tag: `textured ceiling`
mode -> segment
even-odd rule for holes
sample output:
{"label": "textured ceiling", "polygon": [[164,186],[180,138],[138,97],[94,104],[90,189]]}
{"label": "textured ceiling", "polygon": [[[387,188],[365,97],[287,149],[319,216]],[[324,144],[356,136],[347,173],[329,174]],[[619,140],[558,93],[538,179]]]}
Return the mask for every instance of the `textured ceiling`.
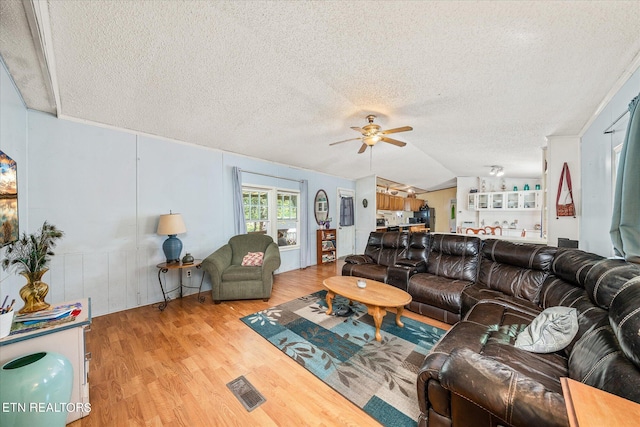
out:
{"label": "textured ceiling", "polygon": [[[48,1],[51,41],[59,98],[57,114],[166,137],[349,178],[357,178],[374,173],[391,180],[426,189],[435,188],[457,176],[487,175],[487,165],[504,165],[508,177],[539,177],[542,151],[547,135],[578,135],[619,78],[635,66],[640,50],[640,1],[570,2],[391,2],[95,1]],[[45,110],[51,96],[31,83],[35,65],[23,60],[30,35],[23,17],[5,11],[21,8],[20,0],[3,0],[0,51],[29,108]],[[329,147],[329,143],[358,136],[350,127],[366,125],[365,115],[374,113],[383,129],[408,125],[415,130],[394,135],[408,144],[402,148],[379,142],[370,153],[358,154],[359,140]]]}

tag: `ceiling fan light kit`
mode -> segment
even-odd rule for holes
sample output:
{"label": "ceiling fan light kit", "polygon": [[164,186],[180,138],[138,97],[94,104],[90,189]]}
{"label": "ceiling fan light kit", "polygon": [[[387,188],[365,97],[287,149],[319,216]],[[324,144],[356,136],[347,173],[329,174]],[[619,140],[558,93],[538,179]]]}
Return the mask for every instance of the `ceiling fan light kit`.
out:
{"label": "ceiling fan light kit", "polygon": [[502,166],[494,165],[492,165],[489,173],[492,177],[494,175],[498,177],[500,177],[504,175],[504,169]]}
{"label": "ceiling fan light kit", "polygon": [[381,130],[381,126],[373,122],[377,116],[373,115],[369,115],[366,117],[368,124],[362,127],[352,127],[350,128],[363,134],[358,138],[353,138],[332,143],[329,145],[334,145],[354,140],[360,140],[362,144],[358,152],[359,154],[364,152],[368,147],[372,147],[381,141],[401,147],[405,146],[407,143],[391,138],[385,136],[385,135],[413,130],[413,128],[409,126],[405,126],[386,130]]}

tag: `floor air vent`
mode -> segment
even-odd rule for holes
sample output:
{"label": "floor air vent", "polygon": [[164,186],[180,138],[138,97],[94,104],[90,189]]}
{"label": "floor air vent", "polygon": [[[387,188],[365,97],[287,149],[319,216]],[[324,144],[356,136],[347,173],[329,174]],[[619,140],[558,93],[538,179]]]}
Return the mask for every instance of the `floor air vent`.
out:
{"label": "floor air vent", "polygon": [[266,400],[244,376],[241,376],[236,379],[228,383],[227,386],[236,397],[243,405],[247,411],[251,411],[266,401]]}

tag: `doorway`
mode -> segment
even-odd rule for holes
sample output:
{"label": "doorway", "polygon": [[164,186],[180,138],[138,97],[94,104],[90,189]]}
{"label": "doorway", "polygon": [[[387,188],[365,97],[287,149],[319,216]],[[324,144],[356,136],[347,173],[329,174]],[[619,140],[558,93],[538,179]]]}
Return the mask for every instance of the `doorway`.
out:
{"label": "doorway", "polygon": [[350,198],[355,204],[355,191],[350,189],[338,188],[337,193],[338,220],[337,233],[337,259],[355,253],[355,225],[350,225],[348,226],[340,224],[340,213],[342,210],[344,198]]}

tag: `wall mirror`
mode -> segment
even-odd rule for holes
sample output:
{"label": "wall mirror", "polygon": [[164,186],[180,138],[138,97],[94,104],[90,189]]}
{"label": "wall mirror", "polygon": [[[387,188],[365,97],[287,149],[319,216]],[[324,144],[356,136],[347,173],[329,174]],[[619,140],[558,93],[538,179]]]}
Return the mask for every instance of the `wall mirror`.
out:
{"label": "wall mirror", "polygon": [[316,194],[314,202],[315,219],[318,225],[322,225],[328,218],[329,213],[329,204],[327,195],[324,190],[320,189]]}

